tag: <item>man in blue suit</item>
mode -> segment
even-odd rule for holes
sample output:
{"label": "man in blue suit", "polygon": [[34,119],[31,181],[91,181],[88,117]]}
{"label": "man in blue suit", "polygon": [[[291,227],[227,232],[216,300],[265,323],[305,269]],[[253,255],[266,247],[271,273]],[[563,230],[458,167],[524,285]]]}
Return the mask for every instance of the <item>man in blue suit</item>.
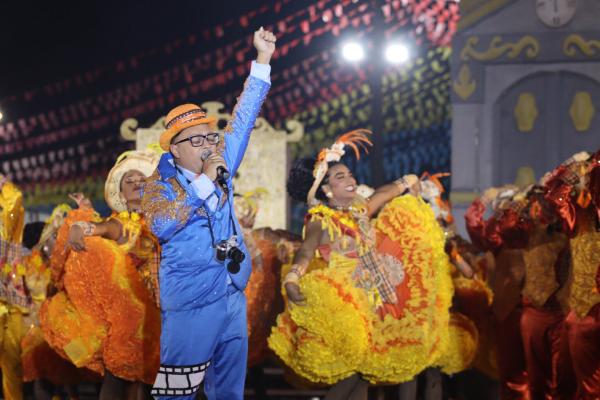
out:
{"label": "man in blue suit", "polygon": [[155,172],[148,180],[143,190],[142,209],[152,231],[160,241],[162,250],[159,278],[162,321],[161,344],[161,366],[151,393],[158,399],[194,399],[203,380],[207,398],[233,400],[243,398],[247,353],[246,300],[243,292],[251,272],[251,261],[242,239],[243,235],[233,211],[233,195],[231,179],[242,161],[256,119],[270,86],[270,59],[275,49],[275,35],[261,28],[254,35],[254,44],[258,54],[232,116],[232,120],[222,133],[217,131],[216,120],[193,103],[175,107],[166,117],[166,129],[160,137],[160,145],[165,151]]}

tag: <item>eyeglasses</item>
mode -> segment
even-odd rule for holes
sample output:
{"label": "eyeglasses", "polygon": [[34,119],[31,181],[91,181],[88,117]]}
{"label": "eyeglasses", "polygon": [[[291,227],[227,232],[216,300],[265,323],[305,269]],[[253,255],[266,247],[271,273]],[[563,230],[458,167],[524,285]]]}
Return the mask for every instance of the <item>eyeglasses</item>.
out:
{"label": "eyeglasses", "polygon": [[209,133],[205,135],[195,135],[179,141],[175,142],[174,145],[182,143],[188,140],[193,147],[199,147],[203,145],[205,140],[210,144],[218,144],[220,140],[220,133],[217,132],[213,133]]}

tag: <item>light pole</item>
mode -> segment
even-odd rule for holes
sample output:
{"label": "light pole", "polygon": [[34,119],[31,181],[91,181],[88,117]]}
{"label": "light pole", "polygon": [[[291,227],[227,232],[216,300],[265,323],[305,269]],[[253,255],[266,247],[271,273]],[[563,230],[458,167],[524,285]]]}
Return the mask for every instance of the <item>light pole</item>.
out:
{"label": "light pole", "polygon": [[[373,22],[373,30],[370,35],[372,45],[369,50],[358,40],[345,41],[340,51],[342,56],[349,63],[358,64],[364,62],[369,62],[365,67],[368,84],[371,90],[371,105],[370,124],[374,134],[372,140],[374,145],[370,150],[371,185],[377,187],[384,184],[384,177],[383,148],[384,144],[383,129],[383,89],[382,84],[386,63],[394,65],[400,65],[408,61],[410,54],[407,46],[399,40],[389,40],[385,38],[383,14],[374,0],[376,10]],[[374,54],[369,55],[369,51]]]}

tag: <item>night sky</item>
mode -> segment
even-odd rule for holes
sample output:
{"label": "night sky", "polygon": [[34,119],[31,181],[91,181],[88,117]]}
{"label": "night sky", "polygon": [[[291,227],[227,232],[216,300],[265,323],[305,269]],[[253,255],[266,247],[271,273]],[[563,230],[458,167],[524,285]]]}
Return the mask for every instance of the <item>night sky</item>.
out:
{"label": "night sky", "polygon": [[230,0],[210,1],[187,0],[165,1],[152,0],[136,1],[68,1],[1,1],[0,10],[0,98],[56,80],[128,57],[139,51],[157,47],[171,40],[193,33],[198,33],[204,28],[220,23],[271,2],[254,0],[234,1]]}

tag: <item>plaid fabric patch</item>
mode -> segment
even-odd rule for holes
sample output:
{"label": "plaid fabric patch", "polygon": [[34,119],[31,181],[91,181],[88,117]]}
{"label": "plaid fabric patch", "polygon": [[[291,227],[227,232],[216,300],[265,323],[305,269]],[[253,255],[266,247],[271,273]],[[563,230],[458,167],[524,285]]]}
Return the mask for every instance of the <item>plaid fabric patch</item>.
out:
{"label": "plaid fabric patch", "polygon": [[27,309],[31,307],[32,301],[25,284],[24,277],[17,274],[17,265],[21,259],[31,253],[29,249],[22,247],[22,245],[9,242],[0,239],[0,298],[9,304]]}
{"label": "plaid fabric patch", "polygon": [[[394,304],[398,301],[394,285],[392,283],[392,278],[389,276],[384,264],[384,261],[377,252],[371,251],[359,257],[360,261],[358,268],[357,269],[368,272],[369,279],[371,287],[376,287],[384,303]],[[362,272],[361,276],[368,275],[363,273]]]}
{"label": "plaid fabric patch", "polygon": [[9,242],[0,239],[0,260],[3,266],[6,263],[11,264],[15,261],[31,253],[28,249],[23,247],[22,245]]}
{"label": "plaid fabric patch", "polygon": [[15,276],[14,279],[12,273],[6,277],[2,277],[0,280],[0,299],[4,300],[7,303],[14,306],[18,306],[24,309],[30,309],[32,305],[32,300],[28,292],[25,287],[24,277]]}

